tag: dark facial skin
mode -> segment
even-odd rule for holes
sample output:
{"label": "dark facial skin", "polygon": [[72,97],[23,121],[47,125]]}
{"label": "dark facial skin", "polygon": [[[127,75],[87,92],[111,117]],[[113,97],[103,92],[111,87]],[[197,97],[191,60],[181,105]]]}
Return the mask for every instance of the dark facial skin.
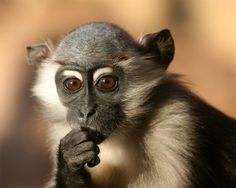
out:
{"label": "dark facial skin", "polygon": [[[122,108],[121,104],[119,103],[121,95],[119,91],[122,89],[122,84],[123,80],[122,71],[117,67],[113,67],[111,62],[87,62],[89,63],[77,64],[66,64],[57,72],[56,77],[56,82],[58,93],[63,104],[68,108],[67,119],[68,123],[74,128],[85,128],[90,130],[94,132],[95,138],[94,137],[96,143],[100,143],[104,139],[109,136],[121,121],[123,117]],[[111,73],[105,73],[99,76],[97,80],[93,80],[93,74],[98,68],[102,68],[105,67],[111,67],[114,71]],[[77,71],[81,74],[83,79],[81,80],[73,76],[67,76],[63,75],[63,71],[70,70]]]}

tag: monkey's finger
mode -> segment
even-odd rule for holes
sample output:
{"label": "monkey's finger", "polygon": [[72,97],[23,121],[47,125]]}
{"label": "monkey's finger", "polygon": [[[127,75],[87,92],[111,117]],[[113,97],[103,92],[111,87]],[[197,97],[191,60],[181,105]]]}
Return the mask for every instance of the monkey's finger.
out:
{"label": "monkey's finger", "polygon": [[97,155],[100,153],[100,150],[98,146],[96,145],[95,144],[93,141],[87,141],[89,142],[84,142],[81,144],[79,144],[72,148],[74,149],[71,150],[67,152],[73,155],[80,155],[87,152],[92,151]]}
{"label": "monkey's finger", "polygon": [[73,130],[70,132],[64,137],[60,140],[60,145],[62,148],[63,149],[70,148],[75,146],[79,144],[87,141],[91,139],[87,132],[80,129],[75,129],[77,130]]}
{"label": "monkey's finger", "polygon": [[87,166],[91,168],[99,164],[100,163],[100,159],[97,155],[94,159],[87,163]]}

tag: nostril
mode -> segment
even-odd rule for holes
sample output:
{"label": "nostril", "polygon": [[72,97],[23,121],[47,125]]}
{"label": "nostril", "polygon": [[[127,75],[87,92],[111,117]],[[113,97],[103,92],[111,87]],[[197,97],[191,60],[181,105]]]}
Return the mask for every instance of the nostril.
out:
{"label": "nostril", "polygon": [[92,107],[81,108],[78,113],[78,116],[84,120],[87,121],[89,117],[90,118],[95,114],[97,109],[97,105],[95,105]]}
{"label": "nostril", "polygon": [[84,117],[84,112],[83,114],[80,110],[78,113],[79,117]]}
{"label": "nostril", "polygon": [[92,109],[89,113],[88,111],[87,118],[88,118],[94,114],[95,114],[96,110],[94,109]]}

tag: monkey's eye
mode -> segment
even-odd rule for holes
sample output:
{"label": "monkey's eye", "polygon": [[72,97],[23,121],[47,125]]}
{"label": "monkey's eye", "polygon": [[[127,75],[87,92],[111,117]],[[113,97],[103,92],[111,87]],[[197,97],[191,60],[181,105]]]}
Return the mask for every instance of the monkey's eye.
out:
{"label": "monkey's eye", "polygon": [[105,90],[114,90],[117,86],[118,79],[115,76],[109,75],[105,76],[104,76],[98,79],[98,81],[96,83],[96,87],[99,89],[104,91]]}
{"label": "monkey's eye", "polygon": [[77,78],[69,78],[67,79],[63,82],[63,83],[66,90],[73,92],[78,91],[81,87],[82,85],[81,80],[80,80]]}

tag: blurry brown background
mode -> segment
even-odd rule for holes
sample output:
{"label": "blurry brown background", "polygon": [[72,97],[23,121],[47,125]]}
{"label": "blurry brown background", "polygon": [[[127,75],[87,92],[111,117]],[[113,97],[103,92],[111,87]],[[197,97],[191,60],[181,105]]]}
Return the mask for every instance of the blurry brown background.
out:
{"label": "blurry brown background", "polygon": [[192,1],[184,0],[95,0],[91,1],[81,0],[0,0],[0,188],[33,188],[42,187],[42,183],[47,179],[46,174],[50,168],[46,146],[46,138],[47,126],[38,113],[34,100],[30,96],[29,89],[35,76],[32,70],[26,63],[25,54],[25,46],[35,43],[40,42],[47,38],[59,39],[67,32],[83,23],[95,21],[106,21],[115,23],[123,27],[137,39],[143,33],[152,32],[167,28],[171,29],[176,45],[176,55],[169,71],[185,74],[185,78],[190,84],[192,90],[210,103],[229,115],[236,117],[236,21],[236,0],[230,0],[225,1],[205,0]]}

